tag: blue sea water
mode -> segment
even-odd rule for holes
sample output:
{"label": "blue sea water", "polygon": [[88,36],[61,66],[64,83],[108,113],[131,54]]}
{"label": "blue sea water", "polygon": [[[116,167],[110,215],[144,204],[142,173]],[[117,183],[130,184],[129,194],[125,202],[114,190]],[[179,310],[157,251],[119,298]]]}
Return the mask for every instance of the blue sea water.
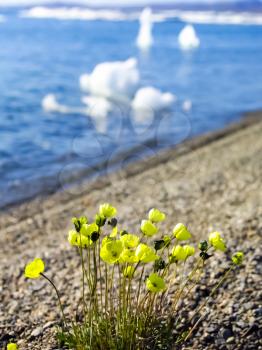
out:
{"label": "blue sea water", "polygon": [[[47,192],[59,188],[72,178],[77,178],[79,174],[95,173],[110,168],[119,153],[137,146],[135,158],[156,153],[160,148],[172,146],[196,135],[222,127],[239,118],[243,112],[262,108],[262,26],[250,25],[230,25],[196,24],[195,28],[201,41],[200,47],[190,52],[184,52],[179,49],[176,37],[185,24],[172,18],[154,25],[154,45],[148,53],[141,53],[134,44],[138,29],[138,21],[60,21],[53,19],[20,18],[16,11],[6,12],[6,20],[0,24],[0,207],[43,191]],[[46,94],[54,93],[61,103],[70,106],[81,106],[81,93],[78,80],[80,75],[93,69],[96,64],[105,61],[124,60],[130,57],[137,57],[141,76],[141,86],[150,85],[173,93],[179,98],[172,111],[160,114],[147,126],[134,123],[129,115],[124,112],[109,117],[107,130],[102,133],[96,130],[93,119],[78,112],[67,115],[55,113],[51,114],[42,110],[41,101]],[[181,106],[185,99],[192,100],[192,108],[190,112],[183,112]]]}

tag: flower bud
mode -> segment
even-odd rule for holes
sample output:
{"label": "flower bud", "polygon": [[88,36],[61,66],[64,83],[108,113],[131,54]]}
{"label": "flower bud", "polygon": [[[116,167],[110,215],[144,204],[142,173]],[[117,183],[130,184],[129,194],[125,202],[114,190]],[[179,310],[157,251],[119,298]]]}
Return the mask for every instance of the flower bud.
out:
{"label": "flower bud", "polygon": [[142,220],[141,224],[141,228],[140,226],[142,233],[143,233],[147,236],[151,237],[152,236],[158,232],[158,230],[157,228],[151,221],[147,220]]}
{"label": "flower bud", "polygon": [[99,232],[95,231],[91,234],[91,238],[92,242],[96,242],[99,238],[100,236]]}
{"label": "flower bud", "polygon": [[244,257],[244,253],[239,251],[239,252],[234,253],[232,257],[232,261],[234,265],[241,265],[243,261]]}
{"label": "flower bud", "polygon": [[162,238],[162,240],[158,240],[154,241],[154,247],[156,251],[157,251],[165,247],[165,242]]}
{"label": "flower bud", "polygon": [[204,241],[201,241],[198,246],[199,249],[203,252],[207,250],[208,248],[208,243],[205,239]]}
{"label": "flower bud", "polygon": [[187,239],[191,238],[191,233],[190,233],[185,225],[181,223],[180,223],[176,225],[173,230],[173,235],[179,240],[189,240]]}
{"label": "flower bud", "polygon": [[106,222],[106,218],[101,216],[98,214],[96,214],[95,219],[96,224],[100,227],[104,226]]}
{"label": "flower bud", "polygon": [[200,255],[199,255],[204,261],[211,257],[211,255],[210,255],[205,251],[201,251]]}
{"label": "flower bud", "polygon": [[154,208],[150,210],[148,216],[149,220],[155,223],[159,222],[164,221],[166,216],[165,215],[165,214],[157,209]]}
{"label": "flower bud", "polygon": [[163,270],[166,266],[166,265],[165,261],[161,258],[159,258],[159,259],[155,261],[154,265],[154,269],[157,273],[159,270]]}
{"label": "flower bud", "polygon": [[117,222],[118,222],[116,218],[112,218],[109,222],[108,220],[108,224],[112,226],[112,227],[116,227],[117,226]]}
{"label": "flower bud", "polygon": [[163,239],[165,243],[165,247],[168,247],[169,246],[171,242],[171,238],[167,235],[166,234],[163,238]]}

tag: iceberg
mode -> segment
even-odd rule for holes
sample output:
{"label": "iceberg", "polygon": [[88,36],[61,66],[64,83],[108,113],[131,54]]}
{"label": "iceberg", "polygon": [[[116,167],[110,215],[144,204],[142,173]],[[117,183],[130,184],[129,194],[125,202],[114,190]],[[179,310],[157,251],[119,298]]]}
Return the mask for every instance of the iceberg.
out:
{"label": "iceberg", "polygon": [[200,45],[200,41],[196,34],[194,27],[192,25],[188,24],[183,28],[179,34],[178,39],[179,44],[182,49],[187,50],[188,50],[196,48]]}
{"label": "iceberg", "polygon": [[168,92],[163,93],[158,89],[151,86],[143,87],[139,89],[136,93],[134,98],[131,104],[132,109],[134,110],[137,117],[137,119],[142,119],[138,116],[145,114],[149,117],[149,115],[153,115],[158,112],[162,110],[170,108],[176,100],[176,96]]}
{"label": "iceberg", "polygon": [[137,37],[136,43],[138,47],[142,49],[146,49],[153,45],[153,40],[152,31],[153,27],[152,16],[152,11],[151,9],[147,7],[142,12],[140,16],[140,28],[139,33]]}
{"label": "iceberg", "polygon": [[94,69],[91,74],[84,74],[80,76],[80,88],[85,92],[90,94],[94,96],[98,96],[117,101],[124,103],[128,103],[133,96],[138,86],[140,79],[139,72],[137,66],[137,61],[135,58],[131,58],[125,61],[106,62],[98,64]]}

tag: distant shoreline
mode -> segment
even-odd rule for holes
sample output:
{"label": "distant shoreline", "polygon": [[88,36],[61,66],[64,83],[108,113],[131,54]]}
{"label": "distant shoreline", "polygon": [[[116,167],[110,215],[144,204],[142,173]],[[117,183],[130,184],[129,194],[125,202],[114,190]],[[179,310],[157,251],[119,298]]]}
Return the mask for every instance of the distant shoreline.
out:
{"label": "distant shoreline", "polygon": [[[130,158],[133,153],[143,155],[143,147],[145,146],[154,150],[154,140],[149,140],[142,145],[144,146],[138,146],[120,153],[110,161],[110,168],[106,168],[107,164],[107,160],[101,162],[97,167],[95,174],[93,168],[87,168],[70,175],[63,186],[57,184],[57,178],[54,176],[47,177],[38,183],[36,189],[32,183],[31,194],[27,183],[21,186],[19,190],[20,194],[16,192],[14,197],[11,197],[3,203],[0,203],[0,212],[8,210],[35,199],[36,198],[47,197],[56,193],[63,195],[64,189],[67,188],[69,193],[74,192],[79,192],[78,188],[83,188],[88,187],[91,183],[93,188],[100,188],[104,186],[109,182],[108,177],[110,178],[121,171],[121,178],[127,178],[135,174],[142,172],[146,169],[168,161],[174,158],[190,152],[222,138],[226,136],[256,123],[261,120],[261,111],[250,112],[244,113],[239,121],[231,123],[225,127],[217,130],[208,132],[201,135],[186,140],[181,143],[159,151],[154,156],[142,157],[140,161],[130,162],[126,165],[122,167],[121,160]],[[105,176],[105,167],[108,173]]]}

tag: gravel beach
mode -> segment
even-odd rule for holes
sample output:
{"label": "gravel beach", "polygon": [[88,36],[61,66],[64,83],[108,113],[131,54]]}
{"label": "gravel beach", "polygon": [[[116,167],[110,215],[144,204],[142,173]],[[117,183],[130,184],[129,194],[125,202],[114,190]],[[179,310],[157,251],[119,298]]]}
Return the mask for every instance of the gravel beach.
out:
{"label": "gravel beach", "polygon": [[[166,151],[153,158],[130,165],[123,169],[90,182],[68,188],[49,196],[39,197],[15,207],[4,210],[0,213],[0,271],[1,276],[0,293],[0,349],[4,348],[7,342],[13,340],[19,344],[19,349],[41,350],[58,349],[54,336],[55,326],[60,319],[53,291],[44,280],[28,281],[23,277],[24,264],[35,257],[40,257],[46,261],[46,274],[53,279],[62,293],[62,300],[66,305],[75,305],[81,294],[79,286],[80,262],[75,250],[70,247],[67,241],[67,232],[71,225],[71,217],[83,215],[93,216],[101,202],[109,202],[117,207],[120,220],[119,225],[133,232],[138,230],[141,219],[145,217],[148,210],[153,207],[163,210],[168,216],[164,226],[168,233],[177,222],[186,223],[194,237],[193,242],[205,239],[211,230],[221,231],[228,242],[228,252],[226,256],[218,253],[216,258],[210,259],[207,270],[207,281],[195,290],[191,303],[195,303],[204,298],[227,264],[233,251],[242,249],[246,256],[244,265],[230,276],[213,300],[207,307],[207,315],[190,341],[184,345],[184,349],[207,349],[232,350],[240,349],[257,350],[262,349],[262,286],[261,279],[262,193],[261,189],[262,169],[262,113],[256,112],[246,116],[240,122],[220,131],[208,134],[186,142],[172,150]],[[68,306],[65,312],[73,312]]]}

